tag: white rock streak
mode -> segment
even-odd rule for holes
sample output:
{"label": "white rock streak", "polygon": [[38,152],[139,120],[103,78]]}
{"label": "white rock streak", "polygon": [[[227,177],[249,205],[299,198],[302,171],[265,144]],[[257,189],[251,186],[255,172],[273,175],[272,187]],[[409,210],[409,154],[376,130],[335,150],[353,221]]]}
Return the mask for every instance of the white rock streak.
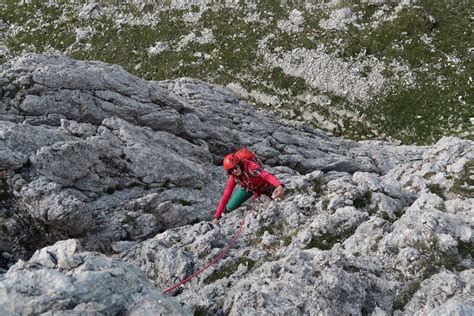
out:
{"label": "white rock streak", "polygon": [[341,97],[345,97],[352,102],[360,100],[365,101],[369,100],[376,95],[380,95],[386,87],[387,80],[382,73],[385,68],[383,63],[374,58],[367,58],[362,61],[355,60],[352,62],[345,61],[324,52],[322,47],[317,49],[311,50],[303,48],[296,48],[291,51],[278,54],[264,53],[265,62],[272,67],[281,67],[286,74],[297,77],[303,78],[307,84],[324,92],[330,92]]}

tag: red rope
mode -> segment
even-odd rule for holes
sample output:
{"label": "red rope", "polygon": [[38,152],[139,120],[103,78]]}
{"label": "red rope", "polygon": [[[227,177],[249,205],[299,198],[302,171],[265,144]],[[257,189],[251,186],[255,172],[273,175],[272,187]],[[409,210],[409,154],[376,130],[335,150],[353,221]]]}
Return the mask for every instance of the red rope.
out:
{"label": "red rope", "polygon": [[[205,266],[203,267],[187,278],[173,286],[167,289],[163,292],[163,294],[167,294],[168,293],[174,289],[190,281],[190,280],[198,275],[204,271],[222,257],[223,257],[225,253],[229,250],[238,238],[243,228],[245,221],[245,215],[241,222],[240,226],[236,233],[233,237],[231,241],[226,248],[225,248]],[[250,213],[253,209],[253,205],[249,210]],[[253,202],[254,204],[255,202],[255,198]]]}

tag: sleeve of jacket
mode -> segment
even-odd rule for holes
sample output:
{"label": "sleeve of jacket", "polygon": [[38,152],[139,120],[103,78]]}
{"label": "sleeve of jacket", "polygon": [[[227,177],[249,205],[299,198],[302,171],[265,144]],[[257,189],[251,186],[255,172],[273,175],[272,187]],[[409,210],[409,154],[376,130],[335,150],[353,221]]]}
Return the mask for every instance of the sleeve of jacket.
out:
{"label": "sleeve of jacket", "polygon": [[275,187],[282,185],[282,183],[274,176],[270,173],[264,170],[263,168],[256,164],[252,162],[249,163],[249,168],[252,172],[255,175],[260,177]]}
{"label": "sleeve of jacket", "polygon": [[221,216],[226,205],[229,200],[236,185],[236,184],[235,180],[233,176],[229,176],[226,187],[218,205],[216,212],[214,216],[214,219],[219,219]]}

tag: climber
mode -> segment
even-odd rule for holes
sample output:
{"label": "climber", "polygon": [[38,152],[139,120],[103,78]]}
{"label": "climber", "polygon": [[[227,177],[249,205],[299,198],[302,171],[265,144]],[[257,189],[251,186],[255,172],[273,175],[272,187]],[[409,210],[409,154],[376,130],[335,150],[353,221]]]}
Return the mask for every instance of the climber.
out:
{"label": "climber", "polygon": [[[215,224],[219,224],[219,220],[225,208],[226,211],[232,211],[239,207],[252,196],[257,199],[260,195],[266,195],[275,200],[283,196],[285,192],[283,184],[274,176],[263,169],[260,162],[250,150],[243,148],[235,153],[224,156],[223,165],[229,176],[226,187],[219,203],[213,219]],[[237,182],[241,187],[232,195]]]}

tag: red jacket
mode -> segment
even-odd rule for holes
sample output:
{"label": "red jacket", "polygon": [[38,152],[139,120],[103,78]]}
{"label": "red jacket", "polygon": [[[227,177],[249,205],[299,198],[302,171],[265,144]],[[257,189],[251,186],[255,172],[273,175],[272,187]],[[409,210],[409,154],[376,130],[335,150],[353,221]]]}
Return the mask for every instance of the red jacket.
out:
{"label": "red jacket", "polygon": [[281,182],[274,176],[252,161],[244,160],[242,163],[242,174],[239,178],[232,175],[229,176],[225,190],[222,196],[213,219],[219,218],[228,202],[237,183],[239,183],[244,189],[249,190],[258,195],[267,193],[270,184],[276,188],[281,185]]}

